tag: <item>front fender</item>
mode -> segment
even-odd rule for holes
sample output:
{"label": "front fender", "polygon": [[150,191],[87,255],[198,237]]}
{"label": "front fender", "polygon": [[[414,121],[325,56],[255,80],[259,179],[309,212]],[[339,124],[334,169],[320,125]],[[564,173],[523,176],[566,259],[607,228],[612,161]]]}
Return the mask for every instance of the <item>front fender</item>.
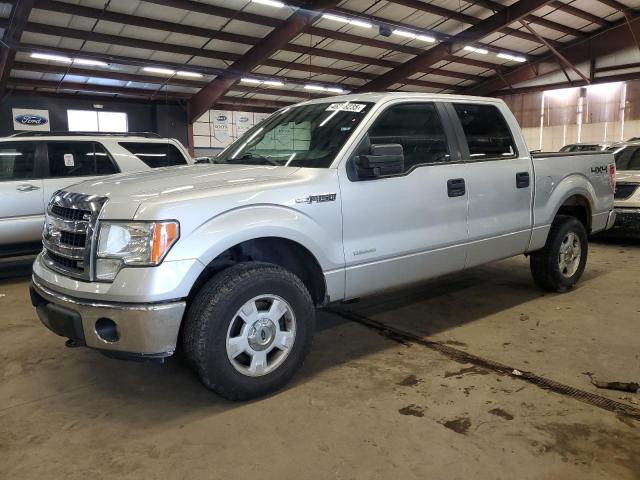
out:
{"label": "front fender", "polygon": [[[338,269],[344,267],[344,255],[341,243],[341,224],[339,211],[329,212],[323,207],[323,216],[319,219],[315,219],[305,212],[287,206],[264,204],[266,205],[253,205],[229,210],[209,220],[188,234],[185,238],[181,238],[170,253],[170,258],[196,258],[206,266],[226,250],[242,242],[254,239],[268,237],[278,237],[293,241],[305,247],[316,259],[324,272]],[[306,207],[313,210],[318,205]]]}

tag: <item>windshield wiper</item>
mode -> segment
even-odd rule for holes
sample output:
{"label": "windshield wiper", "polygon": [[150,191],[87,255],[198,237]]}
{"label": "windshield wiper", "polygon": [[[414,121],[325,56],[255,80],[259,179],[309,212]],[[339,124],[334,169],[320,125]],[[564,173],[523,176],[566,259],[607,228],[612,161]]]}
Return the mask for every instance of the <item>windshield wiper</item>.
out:
{"label": "windshield wiper", "polygon": [[226,162],[229,163],[241,163],[241,161],[245,161],[249,160],[252,163],[260,163],[260,162],[275,166],[281,166],[277,162],[261,155],[251,153],[247,152],[242,155],[241,157],[233,159],[227,159]]}

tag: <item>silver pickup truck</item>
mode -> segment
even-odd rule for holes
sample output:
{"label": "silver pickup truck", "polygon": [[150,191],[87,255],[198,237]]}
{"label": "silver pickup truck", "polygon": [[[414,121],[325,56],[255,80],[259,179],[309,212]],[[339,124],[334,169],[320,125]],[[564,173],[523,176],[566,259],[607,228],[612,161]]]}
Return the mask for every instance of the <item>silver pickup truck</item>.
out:
{"label": "silver pickup truck", "polygon": [[406,93],[350,95],[307,102],[278,111],[219,154],[214,165],[199,165],[122,175],[76,185],[55,194],[48,206],[41,253],[33,265],[32,301],[42,322],[71,346],[85,345],[113,356],[162,359],[173,354],[181,341],[185,353],[205,385],[229,399],[250,399],[283,387],[299,367],[312,346],[316,306],[370,294],[512,256],[529,255],[533,279],[542,288],[561,293],[573,287],[583,273],[587,259],[588,235],[612,227],[615,167],[611,153],[530,155],[514,117],[502,101],[486,98]]}

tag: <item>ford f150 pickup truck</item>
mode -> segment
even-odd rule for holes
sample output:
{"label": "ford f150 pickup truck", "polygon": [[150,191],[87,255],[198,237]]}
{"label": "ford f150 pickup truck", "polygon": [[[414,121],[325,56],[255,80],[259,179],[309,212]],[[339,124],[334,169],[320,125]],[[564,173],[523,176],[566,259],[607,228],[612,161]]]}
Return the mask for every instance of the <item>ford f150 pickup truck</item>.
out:
{"label": "ford f150 pickup truck", "polygon": [[573,287],[583,273],[587,259],[588,235],[611,227],[614,222],[615,167],[611,153],[530,155],[514,116],[502,101],[490,98],[404,93],[358,94],[311,101],[279,110],[223,151],[213,163],[121,175],[75,185],[56,193],[48,205],[43,237],[44,249],[33,264],[32,301],[42,322],[71,346],[84,345],[114,356],[162,359],[173,354],[179,343],[205,386],[230,399],[249,399],[277,390],[295,374],[311,347],[317,306],[370,294],[517,255],[529,255],[533,279],[544,289],[561,293]]}

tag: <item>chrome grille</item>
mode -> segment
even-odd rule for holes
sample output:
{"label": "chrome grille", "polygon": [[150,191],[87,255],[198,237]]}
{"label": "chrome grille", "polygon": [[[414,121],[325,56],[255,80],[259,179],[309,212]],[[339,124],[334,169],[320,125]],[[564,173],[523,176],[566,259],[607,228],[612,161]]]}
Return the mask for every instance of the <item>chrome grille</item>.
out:
{"label": "chrome grille", "polygon": [[617,183],[615,192],[614,197],[615,199],[622,200],[629,198],[635,191],[637,187],[638,189],[638,184],[633,184]]}
{"label": "chrome grille", "polygon": [[43,231],[43,244],[45,248],[45,254],[43,258],[49,268],[69,276],[88,280],[92,280],[92,262],[93,238],[100,212],[107,199],[102,197],[98,198],[69,192],[59,191],[54,194],[47,208],[45,224]]}

